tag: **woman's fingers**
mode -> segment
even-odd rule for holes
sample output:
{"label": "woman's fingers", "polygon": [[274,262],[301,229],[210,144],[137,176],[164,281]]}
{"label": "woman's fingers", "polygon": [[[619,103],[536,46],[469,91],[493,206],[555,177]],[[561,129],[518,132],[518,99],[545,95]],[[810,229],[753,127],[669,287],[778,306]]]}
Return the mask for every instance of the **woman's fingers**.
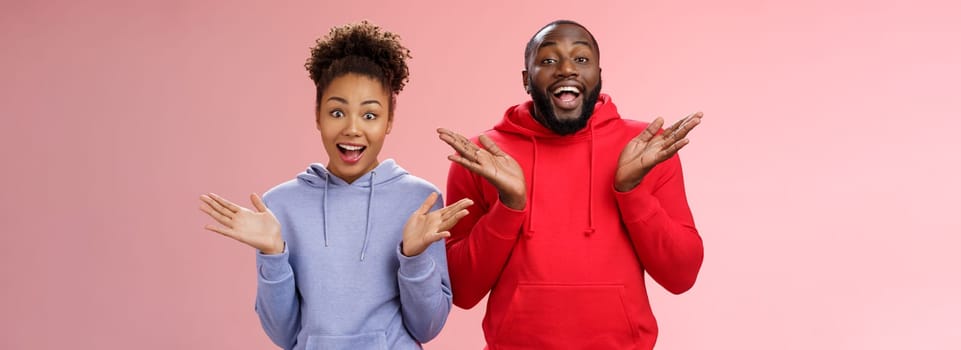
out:
{"label": "woman's fingers", "polygon": [[221,224],[229,228],[232,228],[232,220],[228,217],[213,209],[209,204],[206,203],[200,206],[200,210],[207,214],[216,221]]}
{"label": "woman's fingers", "polygon": [[250,199],[252,204],[257,211],[258,212],[262,213],[267,211],[267,208],[263,201],[257,194],[254,193],[250,195]]}
{"label": "woman's fingers", "polygon": [[208,195],[222,206],[232,212],[235,213],[243,209],[239,206],[213,193],[209,193]]}
{"label": "woman's fingers", "polygon": [[469,210],[463,209],[456,212],[452,215],[442,220],[438,226],[437,230],[441,231],[445,231],[450,229],[458,223],[460,219],[465,217],[469,214]]}
{"label": "woman's fingers", "polygon": [[422,215],[427,214],[431,208],[437,200],[438,194],[435,192],[431,192],[422,204],[416,211],[417,214]]}
{"label": "woman's fingers", "polygon": [[226,228],[208,224],[204,226],[204,228],[210,231],[212,231],[227,237],[234,238],[232,230]]}
{"label": "woman's fingers", "polygon": [[200,199],[211,209],[219,214],[228,218],[233,218],[234,212],[226,208],[212,197],[208,194],[209,195],[201,195]]}
{"label": "woman's fingers", "polygon": [[446,219],[455,213],[472,205],[473,201],[468,198],[463,198],[458,201],[439,210],[440,215],[442,220]]}

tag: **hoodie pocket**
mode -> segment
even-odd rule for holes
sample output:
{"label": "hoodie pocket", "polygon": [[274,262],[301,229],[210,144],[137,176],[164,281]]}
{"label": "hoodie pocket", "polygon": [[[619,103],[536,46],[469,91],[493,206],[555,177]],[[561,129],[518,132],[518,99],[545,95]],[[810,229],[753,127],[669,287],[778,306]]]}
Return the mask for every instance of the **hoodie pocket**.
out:
{"label": "hoodie pocket", "polygon": [[308,336],[305,348],[307,350],[314,350],[367,349],[387,350],[386,334],[383,332],[371,332],[351,335],[324,335]]}
{"label": "hoodie pocket", "polygon": [[636,327],[625,307],[623,285],[570,285],[548,284],[521,284],[516,289],[503,322],[499,329],[496,342],[498,349],[562,348],[567,349],[623,349],[632,348],[636,343],[638,336]]}

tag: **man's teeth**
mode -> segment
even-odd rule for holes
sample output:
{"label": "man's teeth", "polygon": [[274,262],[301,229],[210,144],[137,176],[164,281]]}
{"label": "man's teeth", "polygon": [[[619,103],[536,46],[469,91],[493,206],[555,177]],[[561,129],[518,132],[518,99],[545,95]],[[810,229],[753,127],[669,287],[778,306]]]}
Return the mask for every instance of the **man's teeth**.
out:
{"label": "man's teeth", "polygon": [[351,145],[339,144],[338,146],[348,151],[356,151],[361,150],[365,147],[363,146],[357,146]]}
{"label": "man's teeth", "polygon": [[561,86],[563,87],[559,87],[554,90],[554,94],[560,94],[566,92],[570,92],[575,94],[579,94],[580,92],[578,88],[570,86]]}

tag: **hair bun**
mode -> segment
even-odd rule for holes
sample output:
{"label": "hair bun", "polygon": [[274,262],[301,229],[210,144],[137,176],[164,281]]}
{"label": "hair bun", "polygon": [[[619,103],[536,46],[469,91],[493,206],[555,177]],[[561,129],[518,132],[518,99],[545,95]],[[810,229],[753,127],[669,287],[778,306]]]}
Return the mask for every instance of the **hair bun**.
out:
{"label": "hair bun", "polygon": [[346,25],[332,28],[326,36],[316,41],[316,45],[311,48],[311,54],[307,61],[305,66],[318,89],[318,95],[329,83],[335,77],[351,72],[352,64],[337,64],[344,61],[356,61],[360,62],[367,61],[378,67],[382,76],[378,77],[393,94],[400,92],[408,81],[409,71],[405,60],[411,58],[409,50],[400,43],[400,37],[396,34],[381,29],[365,20],[359,23]]}

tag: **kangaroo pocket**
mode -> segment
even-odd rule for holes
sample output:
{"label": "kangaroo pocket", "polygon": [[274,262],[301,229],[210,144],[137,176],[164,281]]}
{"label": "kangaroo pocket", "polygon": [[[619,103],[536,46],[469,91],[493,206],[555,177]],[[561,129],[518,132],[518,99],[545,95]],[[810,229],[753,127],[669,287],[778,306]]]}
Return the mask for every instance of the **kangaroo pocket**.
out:
{"label": "kangaroo pocket", "polygon": [[634,347],[638,335],[624,302],[624,287],[620,285],[569,285],[547,284],[520,284],[515,291],[496,339],[497,349],[625,349]]}
{"label": "kangaroo pocket", "polygon": [[315,350],[366,349],[374,349],[378,350],[387,349],[386,333],[382,332],[372,332],[350,335],[313,335],[308,337],[305,348],[307,350]]}

